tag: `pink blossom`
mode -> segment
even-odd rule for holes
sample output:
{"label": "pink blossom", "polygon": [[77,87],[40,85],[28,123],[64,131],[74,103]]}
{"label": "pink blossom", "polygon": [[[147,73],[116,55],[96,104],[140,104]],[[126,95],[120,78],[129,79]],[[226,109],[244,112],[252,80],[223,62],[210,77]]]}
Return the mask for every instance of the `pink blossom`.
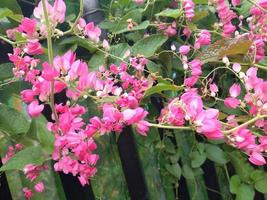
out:
{"label": "pink blossom", "polygon": [[40,106],[37,100],[34,101],[32,101],[28,106],[28,112],[31,117],[38,117],[40,115],[44,108],[44,106],[42,103]]}
{"label": "pink blossom", "polygon": [[192,60],[189,64],[189,65],[192,71],[192,76],[198,76],[202,74],[202,70],[201,68],[202,64],[200,60],[199,59],[196,59]]}
{"label": "pink blossom", "polygon": [[44,51],[40,43],[36,40],[30,40],[27,44],[25,48],[24,49],[25,52],[30,55],[39,55],[44,53]]}
{"label": "pink blossom", "polygon": [[21,95],[22,101],[28,103],[33,101],[35,96],[36,95],[38,94],[34,91],[29,89],[27,89],[22,91],[21,90]]}
{"label": "pink blossom", "polygon": [[210,84],[209,83],[209,87],[211,94],[211,96],[215,96],[217,94],[218,90],[218,88],[216,84],[214,83]]}
{"label": "pink blossom", "polygon": [[30,188],[24,187],[23,190],[24,197],[27,199],[31,199],[33,194],[32,191],[33,190],[28,189]]}
{"label": "pink blossom", "polygon": [[185,11],[185,15],[188,20],[191,21],[195,14],[194,13],[194,9],[195,5],[193,1],[191,0],[182,0],[182,4],[183,8]]}
{"label": "pink blossom", "polygon": [[252,154],[250,154],[249,161],[252,163],[256,165],[261,166],[266,164],[266,160],[264,158],[260,153],[256,152],[252,152]]}
{"label": "pink blossom", "polygon": [[171,25],[170,25],[164,30],[164,34],[169,37],[175,36],[177,34],[176,27],[176,23],[174,20]]}
{"label": "pink blossom", "polygon": [[101,34],[101,29],[96,26],[95,26],[93,22],[89,22],[91,23],[88,23],[85,27],[84,33],[92,40],[96,42],[100,41],[99,40],[99,38]]}
{"label": "pink blossom", "polygon": [[55,0],[53,7],[53,20],[59,23],[63,23],[65,20],[66,5],[65,4],[63,0]]}
{"label": "pink blossom", "polygon": [[199,113],[203,110],[203,103],[201,98],[197,93],[196,91],[192,89],[184,93],[181,97],[181,99],[184,104],[186,111],[186,118],[191,120],[194,121]]}
{"label": "pink blossom", "polygon": [[238,107],[240,104],[240,100],[237,99],[232,97],[229,97],[225,99],[224,102],[225,105],[230,108],[234,108],[234,109]]}
{"label": "pink blossom", "polygon": [[195,49],[199,49],[201,46],[208,45],[211,43],[211,35],[208,30],[204,29],[199,33],[199,37],[196,40],[194,46]]}
{"label": "pink blossom", "polygon": [[[55,0],[53,7],[47,2],[49,1],[45,1],[46,6],[48,14],[50,21],[51,22],[53,26],[55,26],[59,23],[63,23],[65,19],[66,6],[63,0]],[[36,18],[41,20],[43,22],[45,21],[45,17],[44,15],[42,2],[40,1],[37,7],[36,6],[33,13]]]}
{"label": "pink blossom", "polygon": [[123,118],[123,119],[128,125],[139,122],[140,121],[144,118],[145,118],[148,113],[148,112],[143,109],[144,108],[139,107],[135,109],[127,109],[122,112]]}
{"label": "pink blossom", "polygon": [[207,138],[212,139],[222,139],[224,136],[221,131],[221,125],[219,121],[218,122],[219,111],[216,109],[206,109],[208,110],[204,110],[198,114],[194,122],[198,127],[197,130],[197,132],[204,134]]}
{"label": "pink blossom", "polygon": [[36,27],[37,23],[35,19],[30,19],[26,17],[24,17],[21,21],[21,23],[17,29],[18,31],[23,33],[23,32],[27,34],[27,36],[32,37],[36,31]]}
{"label": "pink blossom", "polygon": [[59,76],[59,72],[54,68],[51,66],[46,62],[43,63],[42,78],[43,78],[48,81],[52,81],[57,77]]}
{"label": "pink blossom", "polygon": [[184,85],[188,87],[192,87],[197,81],[199,78],[199,76],[193,76],[186,78],[184,81]]}
{"label": "pink blossom", "polygon": [[38,182],[34,187],[35,191],[39,193],[43,192],[44,188],[44,186],[43,182]]}
{"label": "pink blossom", "polygon": [[238,63],[234,63],[233,66],[232,66],[234,71],[238,73],[239,73],[241,69],[241,65]]}
{"label": "pink blossom", "polygon": [[188,39],[191,35],[192,31],[187,27],[186,26],[183,30],[183,33]]}
{"label": "pink blossom", "polygon": [[230,87],[229,92],[231,97],[235,98],[240,95],[241,89],[240,85],[235,83],[236,84],[234,84]]}
{"label": "pink blossom", "polygon": [[245,128],[241,128],[231,136],[233,136],[234,137],[235,141],[235,145],[240,149],[251,149],[255,148],[255,138],[256,138],[251,131]]}
{"label": "pink blossom", "polygon": [[144,0],[135,0],[135,3],[138,5],[142,5],[144,2]]}
{"label": "pink blossom", "polygon": [[143,120],[139,121],[136,125],[136,129],[138,133],[144,136],[147,136],[147,131],[148,133],[149,129],[150,124],[146,121]]}
{"label": "pink blossom", "polygon": [[188,54],[190,50],[190,46],[186,45],[182,45],[179,49],[179,53],[183,55],[184,55]]}
{"label": "pink blossom", "polygon": [[233,6],[237,6],[240,5],[241,1],[242,0],[231,0]]}

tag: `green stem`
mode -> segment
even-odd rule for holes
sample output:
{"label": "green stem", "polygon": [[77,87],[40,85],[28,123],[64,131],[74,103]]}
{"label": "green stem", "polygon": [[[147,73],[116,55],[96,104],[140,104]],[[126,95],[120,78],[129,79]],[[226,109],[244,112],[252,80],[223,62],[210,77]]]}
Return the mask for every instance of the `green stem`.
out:
{"label": "green stem", "polygon": [[[44,13],[46,26],[47,30],[47,38],[48,56],[49,64],[52,65],[53,63],[53,52],[52,37],[51,26],[50,26],[48,14],[46,6],[46,1],[44,0],[42,0],[43,9]],[[50,94],[50,106],[55,119],[57,125],[59,124],[58,117],[55,109],[54,94],[54,80],[51,81]]]}
{"label": "green stem", "polygon": [[251,124],[255,122],[260,119],[266,118],[267,116],[267,115],[259,115],[242,124],[236,127],[229,130],[223,131],[222,132],[222,133],[227,134],[234,132],[243,127]]}
{"label": "green stem", "polygon": [[254,64],[254,66],[260,69],[267,70],[267,67],[257,64]]}
{"label": "green stem", "polygon": [[0,39],[6,42],[11,45],[15,45],[15,42],[12,41],[2,36],[0,36]]}
{"label": "green stem", "polygon": [[79,13],[74,23],[69,30],[66,31],[62,34],[64,35],[72,33],[74,29],[78,23],[80,18],[82,17],[84,9],[84,0],[80,0],[80,4]]}
{"label": "green stem", "polygon": [[159,124],[149,123],[149,126],[158,128],[169,129],[174,129],[187,130],[191,130],[194,128],[190,127],[178,126],[172,126]]}

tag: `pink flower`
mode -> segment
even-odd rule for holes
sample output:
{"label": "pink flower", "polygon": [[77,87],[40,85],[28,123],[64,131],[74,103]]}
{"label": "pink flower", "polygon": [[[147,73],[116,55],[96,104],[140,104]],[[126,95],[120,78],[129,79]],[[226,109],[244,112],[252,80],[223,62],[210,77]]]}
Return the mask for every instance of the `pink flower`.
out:
{"label": "pink flower", "polygon": [[174,22],[176,21],[172,22],[172,24],[167,27],[164,31],[164,34],[169,37],[175,36],[177,34],[176,27],[176,22]]}
{"label": "pink flower", "polygon": [[182,45],[179,49],[179,53],[183,55],[184,55],[188,54],[190,50],[190,46],[186,45]]}
{"label": "pink flower", "polygon": [[149,126],[150,126],[148,122],[143,120],[139,121],[136,125],[136,129],[138,133],[144,136],[147,136],[147,132],[149,131]]}
{"label": "pink flower", "polygon": [[44,106],[42,103],[40,106],[37,100],[34,101],[32,101],[28,106],[28,112],[31,117],[38,117],[40,115],[44,108]]}
{"label": "pink flower", "polygon": [[240,149],[251,149],[255,148],[255,138],[256,138],[251,131],[245,128],[240,128],[240,129],[231,136],[233,136],[235,141],[235,145]]}
{"label": "pink flower", "polygon": [[43,182],[38,182],[34,187],[35,191],[39,193],[43,192],[44,188],[44,186]]}
{"label": "pink flower", "polygon": [[37,94],[35,91],[28,89],[26,90],[21,91],[21,95],[22,101],[28,103],[33,101],[36,94],[37,96]]}
{"label": "pink flower", "polygon": [[234,109],[238,107],[239,104],[240,106],[240,100],[237,99],[232,97],[229,97],[225,99],[224,102],[225,105],[230,108],[234,108]]}
{"label": "pink flower", "polygon": [[209,87],[211,94],[211,96],[214,96],[212,97],[216,96],[217,91],[218,93],[218,88],[216,84],[214,83],[210,84],[209,83]]}
{"label": "pink flower", "polygon": [[201,30],[201,31],[198,38],[196,40],[194,46],[195,49],[199,49],[201,46],[208,45],[211,43],[211,35],[208,30],[205,29]]}
{"label": "pink flower", "polygon": [[143,109],[144,108],[139,107],[135,109],[127,109],[122,112],[123,118],[123,119],[128,125],[139,122],[140,121],[144,118],[145,118],[148,113],[148,112]]}
{"label": "pink flower", "polygon": [[234,71],[238,73],[239,73],[241,69],[241,65],[238,63],[234,63],[233,66],[232,66]]}
{"label": "pink flower", "polygon": [[34,36],[33,35],[36,31],[36,25],[37,23],[35,19],[30,19],[26,17],[24,17],[21,21],[21,23],[17,29],[18,31],[23,33],[24,32],[30,37]]}
{"label": "pink flower", "polygon": [[30,40],[27,44],[25,48],[24,49],[25,52],[30,55],[39,55],[44,53],[44,51],[40,43],[36,40]]}
{"label": "pink flower", "polygon": [[226,37],[229,37],[231,34],[232,33],[236,30],[236,27],[231,24],[233,23],[230,22],[225,24],[224,24],[223,28],[223,32]]}
{"label": "pink flower", "polygon": [[[63,0],[55,0],[53,7],[46,1],[46,6],[49,18],[51,23],[55,26],[59,23],[63,23],[65,19],[66,6]],[[36,18],[42,20],[40,21],[45,21],[45,19],[44,15],[42,2],[40,0],[40,2],[36,8],[35,8],[33,13]]]}
{"label": "pink flower", "polygon": [[191,35],[192,31],[187,27],[186,26],[183,30],[183,33],[188,39]]}
{"label": "pink flower", "polygon": [[240,5],[241,1],[242,0],[231,0],[233,6],[237,6]]}
{"label": "pink flower", "polygon": [[201,133],[210,139],[222,139],[224,136],[221,131],[221,125],[219,121],[218,122],[219,111],[216,109],[206,109],[208,110],[204,110],[197,115],[197,117],[194,122],[198,127],[197,130],[197,132]]}
{"label": "pink flower", "polygon": [[184,81],[184,85],[187,87],[191,87],[198,81],[199,77],[200,76],[193,76],[186,78]]}
{"label": "pink flower", "polygon": [[201,68],[202,64],[200,60],[199,59],[196,59],[192,60],[189,64],[189,65],[192,71],[192,76],[198,76],[202,74],[202,70]]}
{"label": "pink flower", "polygon": [[185,15],[188,20],[191,21],[195,14],[194,13],[194,9],[195,5],[192,0],[182,0],[182,4],[183,8],[185,11]]}
{"label": "pink flower", "polygon": [[27,199],[31,199],[33,194],[32,195],[32,190],[28,189],[30,188],[24,187],[23,189],[24,197]]}
{"label": "pink flower", "polygon": [[41,74],[42,78],[43,78],[48,81],[52,81],[57,77],[59,76],[59,72],[53,67],[51,66],[46,62],[44,62],[43,65],[42,76]]}
{"label": "pink flower", "polygon": [[196,91],[192,89],[184,93],[181,97],[181,99],[184,104],[186,111],[186,119],[189,119],[193,121],[195,120],[198,114],[202,112],[203,108],[203,103],[201,98],[197,93]]}
{"label": "pink flower", "polygon": [[266,160],[264,158],[260,153],[256,152],[252,152],[252,154],[250,154],[249,161],[252,163],[256,165],[261,166],[266,164]]}
{"label": "pink flower", "polygon": [[138,5],[142,5],[144,2],[144,0],[135,0],[135,3]]}
{"label": "pink flower", "polygon": [[63,23],[65,19],[66,6],[63,0],[55,0],[55,2],[53,6],[53,20],[59,23]]}
{"label": "pink flower", "polygon": [[241,89],[240,85],[235,83],[236,84],[234,84],[230,87],[229,92],[231,97],[235,98],[240,95]]}
{"label": "pink flower", "polygon": [[101,29],[96,26],[95,26],[93,22],[89,22],[91,23],[88,23],[85,27],[84,33],[92,40],[96,42],[100,41],[99,40],[99,38],[101,34]]}

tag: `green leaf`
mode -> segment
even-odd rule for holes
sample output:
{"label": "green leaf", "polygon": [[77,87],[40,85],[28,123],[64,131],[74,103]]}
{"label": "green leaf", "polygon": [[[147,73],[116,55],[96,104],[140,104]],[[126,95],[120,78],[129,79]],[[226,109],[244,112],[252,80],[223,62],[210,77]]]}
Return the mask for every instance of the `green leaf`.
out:
{"label": "green leaf", "polygon": [[254,200],[255,192],[255,191],[251,185],[243,184],[242,183],[238,189],[236,196],[236,199],[234,200]]}
{"label": "green leaf", "polygon": [[178,91],[182,89],[182,87],[170,84],[162,83],[160,83],[156,85],[151,87],[147,90],[145,92],[143,98],[145,98],[154,94],[158,94],[156,93],[160,94],[163,91],[167,91],[169,90],[174,91]]}
{"label": "green leaf", "polygon": [[206,144],[205,146],[207,158],[219,164],[226,164],[228,161],[227,157],[225,153],[222,149],[215,145],[210,144]]}
{"label": "green leaf", "polygon": [[[110,50],[110,54],[111,54],[122,59],[124,59],[125,55],[125,54],[129,49],[130,51],[130,48],[128,44],[126,43],[121,43],[114,46],[111,46]],[[110,57],[110,63],[119,64],[120,64],[121,60],[118,59],[113,57]]]}
{"label": "green leaf", "polygon": [[10,63],[6,63],[4,64],[0,64],[0,73],[1,71],[0,76],[0,81],[2,81],[6,79],[11,78],[14,76],[12,70],[13,66],[14,65]]}
{"label": "green leaf", "polygon": [[118,31],[114,32],[114,34],[118,34],[126,32],[130,32],[139,30],[143,30],[147,28],[149,25],[150,24],[148,20],[144,21],[136,26],[135,26],[131,29],[125,28]]}
{"label": "green leaf", "polygon": [[137,23],[137,24],[141,22],[142,15],[141,12],[143,10],[139,9],[135,9],[129,12],[125,15],[117,22],[115,27],[111,30],[113,33],[117,33],[124,32],[126,29],[127,31],[128,24],[127,20],[130,19],[136,23]]}
{"label": "green leaf", "polygon": [[103,52],[99,51],[97,51],[91,58],[88,64],[88,66],[90,70],[91,71],[95,71],[99,69],[99,65],[100,66],[105,64],[106,57],[105,59],[105,54]]}
{"label": "green leaf", "polygon": [[171,9],[167,8],[169,9],[164,10],[161,12],[157,14],[156,15],[156,16],[169,17],[176,19],[183,13],[181,9]]}
{"label": "green leaf", "polygon": [[190,155],[191,161],[191,165],[193,168],[197,168],[201,166],[205,161],[206,159],[206,155],[205,153],[201,153],[198,151],[193,151]]}
{"label": "green leaf", "polygon": [[21,9],[19,5],[16,0],[1,0],[0,8],[7,8],[12,11],[12,13],[18,14],[22,14]]}
{"label": "green leaf", "polygon": [[188,179],[194,179],[194,173],[191,167],[188,167],[190,166],[186,164],[184,165],[183,165],[182,169],[182,173],[185,178]]}
{"label": "green leaf", "polygon": [[22,150],[17,153],[5,164],[0,168],[0,171],[11,170],[21,170],[28,164],[41,165],[46,159],[47,158],[43,155],[42,148],[38,146],[34,147],[29,147]]}
{"label": "green leaf", "polygon": [[10,15],[13,15],[13,13],[10,9],[6,8],[1,8],[0,6],[0,19],[4,18]]}
{"label": "green leaf", "polygon": [[166,164],[165,166],[167,171],[172,175],[177,178],[180,179],[181,175],[181,169],[179,164],[177,162],[176,164],[170,165],[171,164]]}
{"label": "green leaf", "polygon": [[29,130],[30,124],[26,117],[24,116],[16,110],[7,106],[3,104],[0,104],[0,130],[9,134],[10,135],[21,134],[25,133]]}
{"label": "green leaf", "polygon": [[148,70],[152,73],[157,73],[161,75],[162,73],[162,69],[161,68],[162,66],[153,62],[153,61],[148,60],[148,62],[146,66],[147,66]]}
{"label": "green leaf", "polygon": [[239,187],[241,183],[241,180],[239,176],[237,175],[235,175],[231,177],[230,182],[230,192],[234,194],[236,194],[238,191]]}
{"label": "green leaf", "polygon": [[194,0],[192,1],[196,4],[208,4],[208,0]]}
{"label": "green leaf", "polygon": [[164,35],[158,34],[154,35],[152,35],[141,40],[135,43],[132,47],[132,51],[133,55],[141,54],[142,55],[146,57],[149,57],[153,55],[157,50],[160,47],[167,41],[168,37]]}
{"label": "green leaf", "polygon": [[77,36],[74,36],[66,38],[59,43],[59,45],[70,45],[77,44],[77,45],[86,49],[90,52],[93,53],[97,50],[96,49],[93,44],[90,40],[81,38]]}
{"label": "green leaf", "polygon": [[267,193],[267,181],[266,177],[263,179],[259,180],[255,182],[255,186],[254,184],[256,190],[262,193]]}
{"label": "green leaf", "polygon": [[251,179],[255,181],[257,181],[263,178],[264,175],[267,179],[266,174],[264,171],[260,170],[254,170],[250,175]]}
{"label": "green leaf", "polygon": [[46,124],[47,126],[47,122],[46,120],[43,116],[39,116],[41,117],[34,119],[35,123],[36,123],[36,127],[37,137],[40,143],[44,150],[45,150],[49,153],[52,153],[54,149],[54,144],[55,138],[53,134],[49,131],[48,130]]}

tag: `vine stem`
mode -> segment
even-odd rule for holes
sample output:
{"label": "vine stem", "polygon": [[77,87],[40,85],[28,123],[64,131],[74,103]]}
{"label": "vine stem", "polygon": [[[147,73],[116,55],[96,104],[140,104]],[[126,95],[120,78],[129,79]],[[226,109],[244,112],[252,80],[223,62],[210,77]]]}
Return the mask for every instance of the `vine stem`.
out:
{"label": "vine stem", "polygon": [[222,133],[227,134],[234,132],[243,127],[251,124],[255,122],[260,119],[267,118],[267,114],[263,115],[258,115],[255,117],[240,125],[234,128],[224,131],[222,131]]}
{"label": "vine stem", "polygon": [[254,64],[254,66],[260,69],[267,70],[267,67],[257,64]]}
{"label": "vine stem", "polygon": [[[53,63],[53,53],[52,36],[51,28],[50,24],[47,10],[46,5],[46,0],[42,0],[43,9],[44,13],[46,26],[47,30],[47,38],[48,56],[49,64],[52,65]],[[54,80],[51,81],[50,94],[50,101],[49,103],[53,114],[57,125],[59,125],[59,122],[57,114],[55,109],[54,94]]]}
{"label": "vine stem", "polygon": [[12,41],[0,35],[0,39],[4,41],[13,46],[14,44],[15,46],[15,42]]}
{"label": "vine stem", "polygon": [[76,18],[75,22],[74,23],[69,30],[68,30],[64,32],[63,31],[63,35],[66,35],[72,33],[74,29],[78,23],[80,18],[82,17],[84,9],[84,0],[80,0],[79,14],[78,15]]}
{"label": "vine stem", "polygon": [[174,129],[187,130],[191,130],[192,128],[193,127],[178,126],[172,126],[159,124],[149,123],[149,126],[158,128],[169,129]]}

